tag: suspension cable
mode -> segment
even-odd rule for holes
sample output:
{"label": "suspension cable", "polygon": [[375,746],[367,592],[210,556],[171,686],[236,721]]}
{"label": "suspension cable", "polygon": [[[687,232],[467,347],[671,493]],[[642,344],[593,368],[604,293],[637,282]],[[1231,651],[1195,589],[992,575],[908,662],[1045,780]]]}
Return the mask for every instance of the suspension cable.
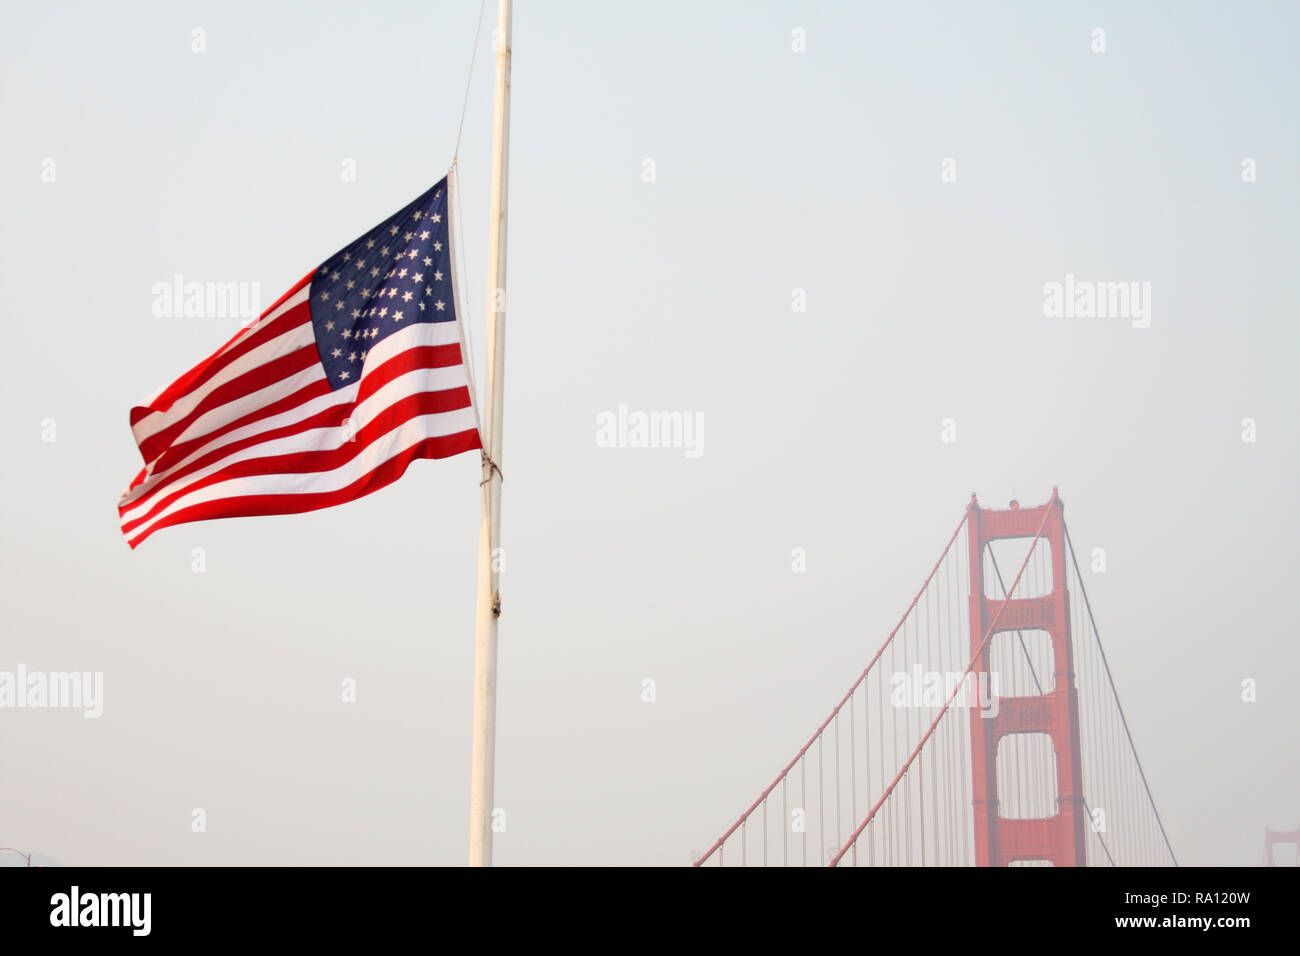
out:
{"label": "suspension cable", "polygon": [[[995,615],[960,679],[954,687],[940,712],[912,751],[889,786],[867,816],[833,858],[829,866],[837,866],[846,851],[859,837],[883,804],[887,801],[917,756],[933,734],[939,723],[949,711],[953,701],[977,662],[984,653],[1010,600],[1001,603]],[[1045,509],[1043,517],[1031,543],[1029,552],[1026,556],[1012,585],[1012,592],[1018,586],[1051,513],[1051,509]]]}
{"label": "suspension cable", "polygon": [[1062,522],[1066,541],[1076,575],[1085,604],[1095,640],[1115,702],[1125,734],[1128,740],[1145,791],[1151,806],[1167,849],[1175,866],[1179,866],[1177,859],[1158,811],[1127,722],[1100,638],[1099,632],[1078,564],[1067,526]]}
{"label": "suspension cable", "polygon": [[836,717],[852,695],[867,677],[886,649],[891,647],[895,636],[902,627],[922,596],[947,556],[967,519],[964,513],[962,519],[954,530],[940,556],[901,619],[857,679],[836,705],[830,714],[788,764],[740,817],[695,862],[694,866],[701,866],[714,852],[719,850],[725,842],[741,825],[803,757]]}

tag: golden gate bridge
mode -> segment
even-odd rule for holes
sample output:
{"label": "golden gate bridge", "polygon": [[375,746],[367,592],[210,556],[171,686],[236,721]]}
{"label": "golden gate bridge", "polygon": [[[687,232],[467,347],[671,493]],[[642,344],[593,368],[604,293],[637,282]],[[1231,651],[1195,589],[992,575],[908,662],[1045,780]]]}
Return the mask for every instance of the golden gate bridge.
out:
{"label": "golden gate bridge", "polygon": [[922,586],[892,631],[825,720],[757,798],[693,865],[1005,866],[1177,866],[1177,859],[1161,819],[1102,642],[1056,490],[1048,502],[1035,508],[984,509],[974,495]]}

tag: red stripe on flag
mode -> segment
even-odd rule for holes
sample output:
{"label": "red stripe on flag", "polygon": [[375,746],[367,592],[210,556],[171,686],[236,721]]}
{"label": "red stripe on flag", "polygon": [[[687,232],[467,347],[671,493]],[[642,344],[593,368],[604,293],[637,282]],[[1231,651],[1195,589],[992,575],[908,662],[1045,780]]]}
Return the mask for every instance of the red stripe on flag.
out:
{"label": "red stripe on flag", "polygon": [[[119,507],[119,514],[135,509],[185,478],[246,448],[320,428],[341,427],[356,410],[352,404],[340,404],[325,409],[300,421],[253,435],[222,446],[183,466],[145,494]],[[463,386],[452,389],[422,393],[404,398],[398,404],[418,399],[418,414],[429,414],[456,410],[471,405],[468,389]],[[230,469],[223,469],[168,496],[168,501],[175,500],[178,496],[227,478],[267,473],[264,469],[236,474],[233,464]],[[130,527],[134,527],[160,509],[156,504],[148,514],[131,522]],[[288,456],[263,456],[245,462],[274,461]],[[357,439],[369,431],[368,427],[358,432]],[[320,451],[300,453],[318,455]],[[330,470],[324,467],[315,470]]]}
{"label": "red stripe on flag", "polygon": [[[132,409],[132,425],[136,424],[138,420],[153,411],[166,411],[179,398],[191,391],[205,380],[213,366],[224,358],[227,352],[254,328],[255,324],[239,331],[219,350],[176,380],[147,406],[139,406]],[[314,270],[297,283],[259,316],[259,321],[307,285],[315,274]],[[299,307],[294,307],[282,318],[299,313]],[[137,412],[145,413],[137,417]],[[297,321],[303,321],[300,315]]]}
{"label": "red stripe on flag", "polygon": [[[256,410],[213,431],[168,448],[153,464],[153,475],[159,475],[198,450],[232,431],[292,409],[312,399],[330,392],[328,381],[321,379],[278,401]],[[454,343],[440,346],[422,346],[406,350],[378,366],[365,372],[353,406],[372,396],[380,388],[403,374],[425,368],[453,367],[462,364],[460,345]]]}
{"label": "red stripe on flag", "polygon": [[197,504],[181,509],[161,520],[146,532],[127,541],[133,550],[158,529],[181,523],[221,518],[298,513],[334,506],[353,500],[380,489],[400,478],[412,461],[422,458],[445,458],[481,447],[477,430],[473,429],[451,435],[425,439],[406,451],[387,460],[345,488],[330,492],[299,494],[275,494],[235,497]]}
{"label": "red stripe on flag", "polygon": [[401,352],[372,369],[366,369],[360,381],[356,403],[360,403],[374,394],[383,386],[404,374],[419,369],[453,367],[462,364],[460,345],[454,343],[446,345],[413,347]]}
{"label": "red stripe on flag", "polygon": [[191,440],[179,443],[169,448],[153,463],[152,470],[155,476],[160,475],[190,455],[233,431],[291,410],[316,398],[331,393],[328,381],[322,378],[277,401],[261,407],[212,431]]}
{"label": "red stripe on flag", "polygon": [[[128,533],[151,520],[184,495],[223,481],[237,478],[281,474],[311,474],[331,471],[346,464],[362,452],[377,439],[409,420],[424,415],[452,411],[470,406],[469,389],[463,386],[456,389],[434,392],[419,393],[404,397],[386,408],[356,433],[355,439],[335,448],[306,451],[249,459],[236,462],[163,497],[145,514],[122,524],[123,533]],[[119,506],[119,515],[136,507],[134,502],[124,507]]]}
{"label": "red stripe on flag", "polygon": [[204,413],[244,397],[320,363],[319,353],[315,344],[311,343],[249,371],[215,388],[185,417],[142,441],[139,447],[146,463],[150,463],[164,451],[176,437]]}

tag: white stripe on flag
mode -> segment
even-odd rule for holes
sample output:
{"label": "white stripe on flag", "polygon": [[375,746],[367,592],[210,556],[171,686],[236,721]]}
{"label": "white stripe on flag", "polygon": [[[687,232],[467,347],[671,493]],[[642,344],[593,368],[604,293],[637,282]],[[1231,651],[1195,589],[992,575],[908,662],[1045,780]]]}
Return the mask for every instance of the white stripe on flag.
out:
{"label": "white stripe on flag", "polygon": [[[477,425],[474,409],[468,406],[459,410],[412,418],[370,443],[357,456],[338,468],[324,472],[277,474],[250,476],[217,483],[182,496],[146,523],[127,532],[132,539],[146,534],[162,519],[185,507],[221,499],[257,495],[292,495],[337,491],[350,485],[386,461],[429,438],[451,435],[476,429]],[[337,436],[339,429],[325,429],[307,435],[316,436],[323,442]]]}

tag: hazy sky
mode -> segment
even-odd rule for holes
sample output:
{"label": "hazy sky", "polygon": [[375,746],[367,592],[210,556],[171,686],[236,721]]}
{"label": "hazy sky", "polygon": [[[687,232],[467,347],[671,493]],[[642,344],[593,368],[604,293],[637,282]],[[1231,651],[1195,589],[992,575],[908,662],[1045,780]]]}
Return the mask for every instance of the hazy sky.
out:
{"label": "hazy sky", "polygon": [[[1300,258],[1300,64],[1292,50],[1300,9],[1290,3],[518,3],[515,14],[497,803],[508,815],[495,852],[499,864],[684,864],[742,811],[817,726],[902,613],[974,491],[990,507],[1043,502],[1058,485],[1077,549],[1106,548],[1107,567],[1087,587],[1156,800],[1183,863],[1256,864],[1264,828],[1300,825],[1295,584],[1298,535],[1295,264]],[[0,710],[0,841],[72,864],[463,863],[467,844],[478,459],[417,462],[400,483],[329,512],[176,526],[129,551],[114,505],[140,466],[127,411],[225,342],[238,319],[156,317],[152,287],[173,278],[260,283],[264,308],[314,266],[440,179],[452,159],[477,2],[3,4],[0,274],[8,364],[1,380],[0,669],[104,672],[103,717],[61,710]],[[482,356],[492,88],[489,8],[461,148],[469,328]],[[619,407],[704,416],[702,451],[598,447],[596,418]],[[1149,320],[1044,317],[1044,284],[1080,280],[1150,283]],[[806,549],[807,573],[792,572],[792,549]]]}

